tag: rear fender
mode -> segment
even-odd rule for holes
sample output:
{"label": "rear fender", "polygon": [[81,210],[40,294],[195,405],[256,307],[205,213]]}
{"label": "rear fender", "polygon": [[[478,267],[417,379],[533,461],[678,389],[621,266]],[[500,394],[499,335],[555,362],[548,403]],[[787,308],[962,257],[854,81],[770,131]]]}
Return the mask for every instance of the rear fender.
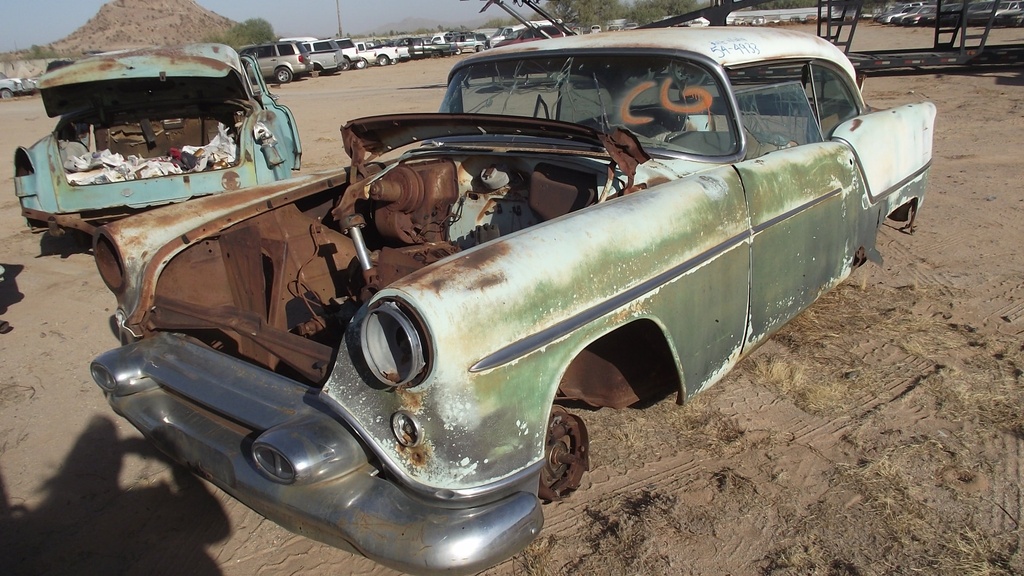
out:
{"label": "rear fender", "polygon": [[924,180],[931,163],[936,108],[930,101],[897,107],[854,118],[838,126],[832,136],[833,140],[845,141],[853,148],[863,172],[867,191],[866,204],[871,205],[882,204],[882,215],[887,216],[900,207],[916,199],[918,207],[923,199]]}

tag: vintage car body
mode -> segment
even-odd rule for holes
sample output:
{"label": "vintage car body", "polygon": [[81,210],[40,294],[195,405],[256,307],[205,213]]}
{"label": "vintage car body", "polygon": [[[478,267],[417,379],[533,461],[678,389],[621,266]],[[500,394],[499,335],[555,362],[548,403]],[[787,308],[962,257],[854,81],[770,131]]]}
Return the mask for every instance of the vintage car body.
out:
{"label": "vintage car body", "polygon": [[[48,72],[40,80],[40,92],[49,117],[61,116],[54,131],[30,147],[19,147],[15,153],[15,190],[28,223],[33,230],[61,233],[65,227],[91,233],[95,226],[155,206],[289,178],[300,166],[301,148],[298,131],[291,110],[273,100],[251,57],[241,57],[227,45],[199,44],[173,48],[142,49],[97,55]],[[187,151],[196,147],[195,158],[207,153],[207,169],[170,168],[172,151]],[[226,147],[221,160],[215,162],[211,146],[215,141]],[[83,172],[74,172],[74,158],[85,158]],[[87,175],[101,171],[94,179]]]}
{"label": "vintage car body", "polygon": [[351,167],[156,210],[106,225],[96,235],[95,255],[102,278],[118,298],[117,318],[127,344],[97,357],[91,371],[113,407],[171,456],[288,529],[352,550],[409,573],[475,572],[517,553],[537,535],[544,521],[539,501],[561,498],[576,488],[588,465],[587,431],[581,418],[552,405],[566,399],[614,409],[671,393],[681,402],[711,385],[779,328],[868,259],[878,259],[874,239],[887,216],[912,230],[930,166],[934,105],[922,103],[874,112],[863,103],[850,62],[835,47],[812,36],[780,30],[711,28],[636,31],[562,38],[480,53],[455,65],[440,113],[381,116],[354,121],[342,129]]}

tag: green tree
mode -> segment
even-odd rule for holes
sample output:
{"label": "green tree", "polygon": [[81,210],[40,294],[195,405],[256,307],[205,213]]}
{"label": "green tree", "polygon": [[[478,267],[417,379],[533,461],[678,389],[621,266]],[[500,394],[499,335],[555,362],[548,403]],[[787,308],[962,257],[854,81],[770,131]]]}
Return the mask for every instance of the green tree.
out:
{"label": "green tree", "polygon": [[481,27],[484,28],[501,28],[507,26],[512,26],[520,23],[512,17],[507,17],[503,18],[499,17],[497,18],[492,18],[485,22]]}
{"label": "green tree", "polygon": [[585,27],[596,24],[603,25],[610,20],[626,18],[626,10],[620,0],[549,0],[545,8],[557,18],[568,24],[573,24]]}
{"label": "green tree", "polygon": [[269,42],[275,39],[276,35],[271,24],[263,18],[253,18],[238,24],[221,34],[210,37],[208,41],[226,44],[236,48],[247,45]]}
{"label": "green tree", "polygon": [[687,13],[699,8],[696,0],[637,0],[628,12],[627,17],[630,21],[644,24]]}
{"label": "green tree", "polygon": [[32,45],[25,55],[25,59],[41,59],[56,58],[60,56],[55,50],[47,46]]}

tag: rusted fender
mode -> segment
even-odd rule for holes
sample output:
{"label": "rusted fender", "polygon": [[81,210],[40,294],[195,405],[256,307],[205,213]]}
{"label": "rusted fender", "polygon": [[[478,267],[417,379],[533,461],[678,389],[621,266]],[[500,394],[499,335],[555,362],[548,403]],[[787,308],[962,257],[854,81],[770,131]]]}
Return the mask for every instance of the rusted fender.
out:
{"label": "rusted fender", "polygon": [[[916,179],[927,171],[931,164],[936,106],[929,102],[919,102],[861,116],[836,127],[832,139],[846,141],[854,150],[864,173],[870,203],[885,202],[887,210],[884,216],[907,201],[902,189],[908,181]],[[877,138],[879,134],[891,135],[900,137]]]}
{"label": "rusted fender", "polygon": [[[590,343],[616,327],[643,317],[663,326],[668,341],[704,337],[705,342],[687,342],[687,353],[693,355],[692,385],[698,387],[739,356],[744,328],[749,275],[748,223],[740,179],[731,167],[723,167],[604,203],[462,252],[386,287],[375,298],[396,298],[410,305],[426,325],[433,358],[427,381],[408,390],[383,390],[370,375],[356,373],[360,317],[356,319],[324,392],[356,419],[389,463],[417,482],[432,487],[469,490],[514,476],[542,458],[546,422],[560,377],[574,357]],[[398,446],[388,417],[401,409],[415,415],[423,425],[425,442],[411,449]]]}
{"label": "rusted fender", "polygon": [[99,255],[102,250],[113,250],[123,270],[124,286],[116,292],[121,307],[126,315],[125,325],[141,323],[142,316],[152,303],[156,279],[171,258],[194,242],[217,234],[233,225],[284,204],[337,187],[342,188],[348,183],[347,167],[334,170],[170,205],[110,223],[98,229],[94,237],[94,248],[97,254],[97,265],[104,265]]}

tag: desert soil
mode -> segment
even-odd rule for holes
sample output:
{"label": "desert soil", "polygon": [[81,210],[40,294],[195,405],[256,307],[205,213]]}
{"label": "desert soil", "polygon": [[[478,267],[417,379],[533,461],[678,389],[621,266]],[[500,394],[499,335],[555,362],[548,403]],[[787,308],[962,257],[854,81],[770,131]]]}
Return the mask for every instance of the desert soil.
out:
{"label": "desert soil", "polygon": [[[866,265],[712,389],[681,408],[668,399],[643,409],[581,412],[590,429],[593,466],[581,489],[562,502],[545,506],[546,524],[540,538],[522,554],[490,570],[488,574],[1021,574],[1022,475],[1024,471],[1024,349],[1024,190],[1024,70],[1018,68],[871,77],[864,86],[867,102],[882,108],[926,99],[936,103],[939,112],[928,194],[912,236],[884,227],[878,242],[885,265]],[[29,145],[53,128],[38,96],[0,102],[0,183],[0,262],[7,270],[0,288],[0,317],[14,328],[0,342],[0,574],[392,574],[368,560],[289,533],[169,462],[110,410],[87,370],[92,357],[118,344],[110,325],[115,302],[98,277],[90,254],[67,242],[28,233],[19,215],[10,163],[15,147]],[[304,173],[344,163],[338,128],[347,120],[368,114],[436,110],[452,60],[434,60],[304,80],[273,89],[297,116],[304,146]],[[929,45],[930,31],[860,26],[856,48]],[[1024,29],[1000,31],[1005,41],[1024,42]]]}

